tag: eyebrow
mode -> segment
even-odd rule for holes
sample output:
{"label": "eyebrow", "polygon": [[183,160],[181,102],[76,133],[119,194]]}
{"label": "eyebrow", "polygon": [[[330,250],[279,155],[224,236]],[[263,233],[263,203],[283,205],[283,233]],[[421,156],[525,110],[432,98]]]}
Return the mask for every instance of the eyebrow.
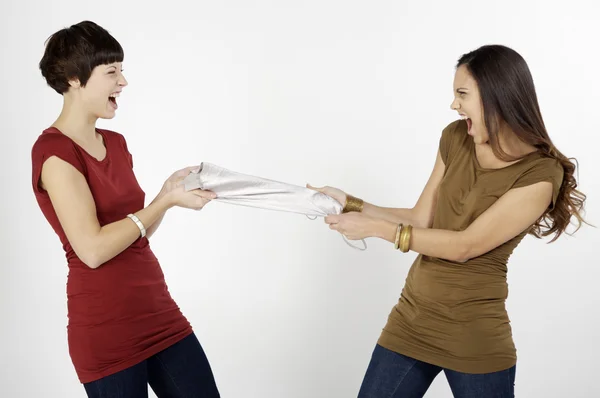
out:
{"label": "eyebrow", "polygon": [[466,88],[460,87],[456,89],[456,92],[461,92],[458,90],[470,91]]}

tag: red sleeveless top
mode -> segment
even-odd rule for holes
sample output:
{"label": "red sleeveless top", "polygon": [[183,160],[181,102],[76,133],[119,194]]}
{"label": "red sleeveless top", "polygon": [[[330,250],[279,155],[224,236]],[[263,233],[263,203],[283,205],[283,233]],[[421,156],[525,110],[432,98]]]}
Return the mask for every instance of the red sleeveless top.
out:
{"label": "red sleeveless top", "polygon": [[140,187],[134,174],[132,157],[127,148],[125,139],[121,134],[107,130],[96,130],[104,139],[107,154],[102,161],[98,161],[67,136],[55,128],[50,128],[43,131],[34,144],[32,150],[32,185],[39,207],[59,238],[65,252],[69,269],[66,286],[68,317],[67,335],[70,356],[80,382],[87,383],[117,372],[138,363],[182,339],[192,332],[191,326],[169,293],[160,264],[151,249],[147,237],[140,238],[121,253],[96,269],[91,269],[81,261],[71,247],[59,222],[48,195],[38,184],[44,161],[54,155],[69,163],[84,175],[92,192],[97,210],[97,216],[101,226],[120,220],[144,207],[145,193]]}

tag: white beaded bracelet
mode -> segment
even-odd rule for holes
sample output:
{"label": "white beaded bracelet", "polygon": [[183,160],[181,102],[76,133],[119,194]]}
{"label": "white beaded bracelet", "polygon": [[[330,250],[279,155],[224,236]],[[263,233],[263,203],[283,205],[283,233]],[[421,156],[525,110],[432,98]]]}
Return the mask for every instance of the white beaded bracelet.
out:
{"label": "white beaded bracelet", "polygon": [[133,214],[128,214],[127,217],[134,221],[140,230],[142,238],[146,236],[146,230],[143,224],[139,219],[138,217]]}

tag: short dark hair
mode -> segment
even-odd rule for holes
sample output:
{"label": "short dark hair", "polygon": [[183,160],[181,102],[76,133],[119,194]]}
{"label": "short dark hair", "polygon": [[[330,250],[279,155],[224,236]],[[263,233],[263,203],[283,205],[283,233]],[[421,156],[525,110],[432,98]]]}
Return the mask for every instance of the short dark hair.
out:
{"label": "short dark hair", "polygon": [[78,79],[83,87],[85,86],[95,66],[117,62],[122,62],[124,58],[124,51],[118,41],[105,29],[91,21],[82,21],[82,22],[60,30],[51,35],[47,40],[44,54],[39,64],[40,70],[48,85],[61,95],[69,90],[69,80]]}

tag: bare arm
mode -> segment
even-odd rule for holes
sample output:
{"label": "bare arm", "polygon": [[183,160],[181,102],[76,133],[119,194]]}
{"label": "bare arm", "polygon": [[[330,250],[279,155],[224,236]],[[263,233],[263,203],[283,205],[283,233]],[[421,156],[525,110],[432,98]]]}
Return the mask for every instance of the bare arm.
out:
{"label": "bare arm", "polygon": [[[149,240],[152,237],[162,222],[166,213],[166,209],[159,215],[158,219],[147,228],[146,229],[146,236]],[[160,194],[149,204],[151,205],[155,204],[158,200],[159,202],[161,198]]]}
{"label": "bare arm", "polygon": [[[69,241],[78,257],[91,268],[96,268],[119,254],[139,238],[140,230],[133,221],[127,218],[101,227],[97,218],[95,203],[84,176],[71,165],[58,158],[53,156],[44,163],[41,175],[42,186],[47,191],[60,223]],[[165,211],[172,206],[165,196],[135,214],[144,225],[150,225],[156,222]]]}
{"label": "bare arm", "polygon": [[369,216],[389,221],[396,225],[400,223],[409,224],[421,228],[431,228],[437,197],[438,188],[444,174],[445,166],[438,149],[438,151],[434,167],[427,183],[417,202],[413,208],[389,208],[381,207],[365,202],[363,210],[363,213]]}
{"label": "bare arm", "polygon": [[[548,207],[551,202],[552,194],[552,186],[550,182],[540,182],[528,186],[511,189],[482,214],[464,231],[455,231],[436,229],[413,228],[410,246],[411,250],[426,255],[459,262],[464,262],[470,259],[481,255],[495,248],[516,236],[527,229],[539,218]],[[395,242],[395,237],[397,225],[387,221],[378,220],[373,227],[374,235],[391,242]]]}

